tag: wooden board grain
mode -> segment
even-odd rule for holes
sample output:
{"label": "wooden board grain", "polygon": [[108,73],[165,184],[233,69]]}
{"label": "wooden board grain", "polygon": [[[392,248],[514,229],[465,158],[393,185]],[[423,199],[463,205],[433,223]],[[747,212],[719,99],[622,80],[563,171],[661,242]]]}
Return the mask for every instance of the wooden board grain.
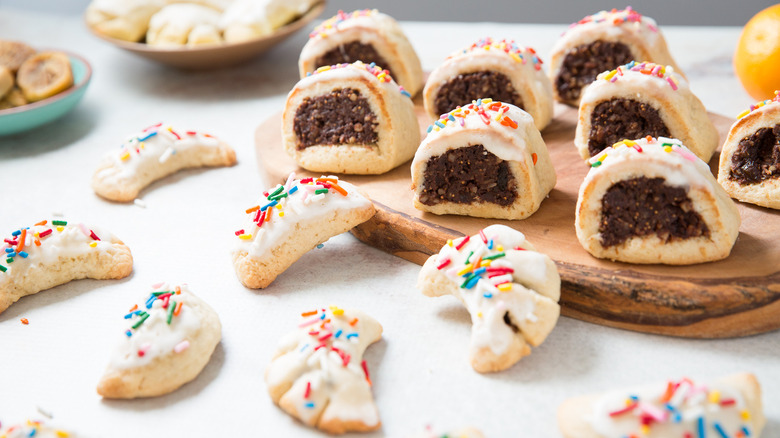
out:
{"label": "wooden board grain", "polygon": [[[343,176],[347,180],[358,185],[371,196],[378,208],[377,216],[351,232],[363,242],[421,265],[450,238],[473,233],[492,223],[501,223],[522,231],[537,248],[555,260],[562,278],[562,314],[594,323],[631,330],[676,336],[707,338],[746,336],[780,328],[780,212],[746,204],[737,204],[743,221],[739,237],[731,255],[723,261],[689,266],[635,265],[596,259],[581,247],[575,235],[574,220],[578,189],[589,169],[576,152],[573,140],[577,117],[576,109],[557,105],[553,123],[542,132],[552,158],[558,178],[556,186],[534,215],[522,221],[491,220],[450,215],[439,216],[418,211],[412,205],[410,163],[406,163],[386,174],[378,176]],[[298,167],[283,150],[281,144],[281,114],[276,114],[261,124],[256,131],[257,164],[275,181],[282,181],[293,170],[299,175],[314,175]],[[733,120],[719,115],[709,114],[724,139]],[[418,101],[416,108],[423,133],[429,123]],[[716,174],[717,154],[710,163]]]}

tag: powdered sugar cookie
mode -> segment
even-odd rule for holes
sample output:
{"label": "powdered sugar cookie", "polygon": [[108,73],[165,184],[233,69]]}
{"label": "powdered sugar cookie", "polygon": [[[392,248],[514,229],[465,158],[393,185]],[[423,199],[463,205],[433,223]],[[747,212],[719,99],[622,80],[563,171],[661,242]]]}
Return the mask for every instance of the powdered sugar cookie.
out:
{"label": "powdered sugar cookie", "polygon": [[447,243],[439,253],[430,257],[421,269],[417,286],[427,296],[453,295],[463,302],[471,315],[473,324],[470,353],[472,367],[479,372],[494,372],[506,369],[531,352],[531,346],[539,346],[553,329],[559,316],[560,278],[554,262],[547,256],[535,250],[522,233],[503,225],[491,225],[473,236],[466,236]]}
{"label": "powdered sugar cookie", "polygon": [[246,222],[243,228],[235,232],[237,239],[237,244],[233,252],[233,261],[239,280],[246,286],[252,288],[264,288],[305,253],[334,236],[349,230],[371,218],[376,211],[371,201],[354,186],[334,176],[328,177],[295,179],[292,173],[284,185],[280,184],[264,193],[259,204],[246,210]]}
{"label": "powdered sugar cookie", "polygon": [[133,306],[125,316],[127,327],[113,353],[106,371],[97,387],[98,393],[107,398],[132,398],[157,396],[169,393],[195,379],[207,364],[221,338],[221,324],[215,310],[191,292],[186,284],[160,283],[152,287],[152,292],[145,296],[143,304]]}
{"label": "powdered sugar cookie", "polygon": [[231,166],[236,163],[235,152],[231,147],[209,134],[175,129],[170,126],[159,123],[145,129],[139,133],[129,137],[121,146],[119,150],[109,154],[102,160],[93,176],[92,187],[97,194],[109,200],[124,202],[133,201],[143,188],[155,181],[183,169],[203,167]]}
{"label": "powdered sugar cookie", "polygon": [[379,415],[371,393],[371,381],[366,361],[361,358],[367,347],[381,338],[382,326],[370,316],[358,310],[345,310],[332,306],[328,309],[320,309],[302,313],[302,320],[297,329],[281,340],[273,360],[266,369],[265,378],[271,398],[286,412],[307,425],[333,434],[377,430],[380,426]]}
{"label": "powdered sugar cookie", "polygon": [[131,274],[133,261],[129,248],[115,236],[103,228],[61,220],[44,220],[32,226],[18,229],[2,240],[0,247],[3,257],[0,261],[0,313],[23,296],[29,295],[78,279],[90,278],[97,279],[121,279]]}
{"label": "powdered sugar cookie", "polygon": [[578,397],[567,400],[559,407],[558,414],[559,427],[565,438],[618,438],[639,436],[649,438],[690,437],[744,437],[759,438],[766,421],[762,409],[760,385],[753,374],[744,373],[721,378],[708,384],[697,384],[687,378],[627,389]]}

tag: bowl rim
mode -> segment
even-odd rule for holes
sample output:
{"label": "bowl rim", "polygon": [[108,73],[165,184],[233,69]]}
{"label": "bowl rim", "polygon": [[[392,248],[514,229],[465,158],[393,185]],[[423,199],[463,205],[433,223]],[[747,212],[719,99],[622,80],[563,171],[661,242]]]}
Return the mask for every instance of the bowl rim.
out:
{"label": "bowl rim", "polygon": [[75,83],[69,88],[55,95],[42,100],[17,107],[0,110],[0,117],[13,114],[17,114],[37,109],[48,105],[65,98],[82,88],[86,87],[90,81],[92,76],[93,70],[89,62],[83,56],[65,50],[54,49],[50,50],[41,50],[36,53],[49,52],[58,52],[66,54],[70,59],[71,64],[73,64],[73,59],[83,64],[86,69],[86,73],[79,83]]}
{"label": "bowl rim", "polygon": [[318,0],[304,13],[294,20],[277,29],[270,34],[258,37],[245,41],[230,43],[224,42],[217,44],[212,44],[201,46],[151,46],[146,43],[134,42],[114,38],[101,33],[91,26],[86,21],[86,13],[84,16],[84,21],[88,29],[93,35],[118,47],[130,51],[162,54],[199,53],[205,53],[241,47],[250,47],[259,43],[265,41],[297,31],[308,23],[312,21],[324,11],[326,4],[326,0]]}

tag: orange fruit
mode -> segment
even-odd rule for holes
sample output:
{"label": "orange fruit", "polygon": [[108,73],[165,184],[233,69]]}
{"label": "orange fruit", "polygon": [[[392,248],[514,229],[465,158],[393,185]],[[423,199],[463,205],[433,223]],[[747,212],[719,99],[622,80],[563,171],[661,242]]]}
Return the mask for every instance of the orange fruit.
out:
{"label": "orange fruit", "polygon": [[746,91],[755,99],[762,100],[772,98],[774,90],[780,89],[780,4],[776,4],[761,11],[751,18],[741,33],[734,57],[734,65],[736,73]]}

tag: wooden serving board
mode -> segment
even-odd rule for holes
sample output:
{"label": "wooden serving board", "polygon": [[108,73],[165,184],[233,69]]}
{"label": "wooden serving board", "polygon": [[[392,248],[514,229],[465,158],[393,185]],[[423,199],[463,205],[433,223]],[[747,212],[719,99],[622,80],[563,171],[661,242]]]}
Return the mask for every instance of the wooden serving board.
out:
{"label": "wooden serving board", "polygon": [[[374,201],[378,209],[376,216],[351,232],[363,242],[418,264],[439,251],[448,239],[473,233],[492,223],[502,223],[523,232],[537,249],[547,254],[556,261],[562,280],[562,315],[613,327],[666,335],[703,338],[719,338],[751,335],[780,328],[780,212],[751,205],[738,203],[742,221],[738,240],[729,257],[721,261],[689,266],[635,265],[596,259],[583,249],[576,238],[574,224],[578,189],[589,169],[577,152],[573,142],[578,110],[560,105],[556,105],[554,122],[542,132],[557,174],[557,185],[534,215],[521,221],[492,220],[450,215],[439,216],[415,210],[412,203],[410,163],[406,163],[386,174],[377,176],[343,176],[347,180],[360,186]],[[315,175],[302,169],[281,149],[281,112],[264,121],[256,131],[257,158],[259,167],[267,172],[273,181],[282,182],[292,170],[299,175]],[[709,114],[724,139],[733,121],[723,116]],[[430,123],[418,101],[416,108],[422,134]],[[716,173],[718,154],[709,163]]]}

